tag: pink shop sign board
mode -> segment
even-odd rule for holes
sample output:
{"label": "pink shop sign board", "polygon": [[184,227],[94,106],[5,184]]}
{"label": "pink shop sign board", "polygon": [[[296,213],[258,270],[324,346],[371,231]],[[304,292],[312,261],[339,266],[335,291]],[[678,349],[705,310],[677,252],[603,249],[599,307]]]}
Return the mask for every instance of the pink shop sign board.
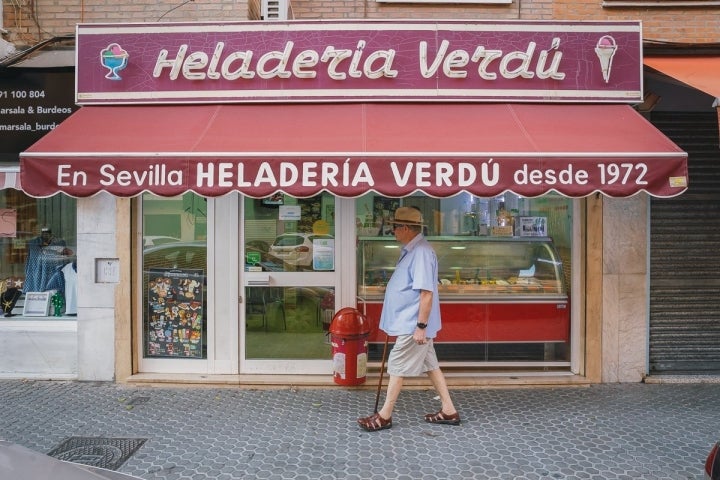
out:
{"label": "pink shop sign board", "polygon": [[106,24],[84,24],[77,26],[77,104],[101,104],[368,101],[580,102],[633,103],[642,102],[642,39],[640,22],[487,22],[483,21],[321,22],[271,22]]}

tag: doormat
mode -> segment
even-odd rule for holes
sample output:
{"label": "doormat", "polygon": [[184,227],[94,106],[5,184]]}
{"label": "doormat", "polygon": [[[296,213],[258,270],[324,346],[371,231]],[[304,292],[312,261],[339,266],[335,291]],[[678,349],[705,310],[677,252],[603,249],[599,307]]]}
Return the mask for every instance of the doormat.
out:
{"label": "doormat", "polygon": [[94,437],[69,437],[47,454],[50,456],[62,460],[112,470],[116,470],[143,445],[147,438],[116,438]]}

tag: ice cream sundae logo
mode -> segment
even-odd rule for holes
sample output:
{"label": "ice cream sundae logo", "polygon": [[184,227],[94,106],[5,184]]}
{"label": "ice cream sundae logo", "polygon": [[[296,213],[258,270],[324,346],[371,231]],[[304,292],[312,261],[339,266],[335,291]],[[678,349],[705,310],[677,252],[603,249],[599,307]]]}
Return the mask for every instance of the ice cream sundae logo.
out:
{"label": "ice cream sundae logo", "polygon": [[617,50],[617,45],[615,40],[612,36],[606,35],[600,38],[597,43],[595,48],[595,52],[600,62],[604,81],[608,83],[610,78],[613,58]]}
{"label": "ice cream sundae logo", "polygon": [[118,72],[122,70],[127,66],[129,54],[118,43],[113,43],[101,51],[100,58],[102,66],[108,69],[109,71],[105,78],[112,80],[122,80]]}

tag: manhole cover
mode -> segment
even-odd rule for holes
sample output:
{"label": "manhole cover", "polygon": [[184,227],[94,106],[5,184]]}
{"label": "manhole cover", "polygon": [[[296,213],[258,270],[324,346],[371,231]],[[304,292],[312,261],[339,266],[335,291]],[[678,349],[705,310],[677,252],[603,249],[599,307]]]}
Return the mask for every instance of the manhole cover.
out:
{"label": "manhole cover", "polygon": [[94,437],[69,437],[47,455],[62,460],[116,471],[136,450],[142,446],[147,439],[141,438],[116,438]]}

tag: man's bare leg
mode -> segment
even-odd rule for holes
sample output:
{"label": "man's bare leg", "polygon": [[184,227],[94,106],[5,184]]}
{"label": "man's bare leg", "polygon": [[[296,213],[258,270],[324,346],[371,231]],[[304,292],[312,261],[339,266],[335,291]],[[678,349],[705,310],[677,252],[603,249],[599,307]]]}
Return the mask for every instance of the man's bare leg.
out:
{"label": "man's bare leg", "polygon": [[448,415],[452,415],[457,412],[450,395],[445,378],[440,368],[426,372],[440,398],[442,405],[442,412]]}
{"label": "man's bare leg", "polygon": [[403,377],[395,376],[390,375],[389,379],[384,403],[380,411],[378,412],[382,418],[387,419],[391,418],[395,405],[401,391],[403,383]]}

